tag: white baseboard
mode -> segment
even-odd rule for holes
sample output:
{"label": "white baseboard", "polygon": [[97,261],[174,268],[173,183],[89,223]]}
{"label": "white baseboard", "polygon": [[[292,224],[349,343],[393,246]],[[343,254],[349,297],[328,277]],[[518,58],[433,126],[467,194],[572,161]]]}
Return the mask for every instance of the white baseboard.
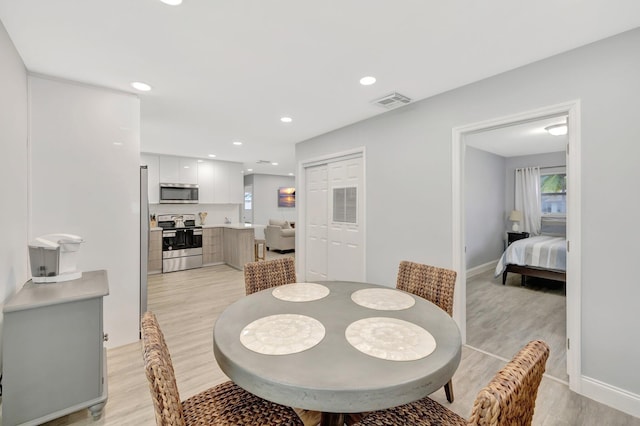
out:
{"label": "white baseboard", "polygon": [[494,270],[498,262],[498,260],[494,260],[478,266],[471,268],[466,271],[466,277],[469,278],[487,271]]}
{"label": "white baseboard", "polygon": [[583,375],[581,376],[580,393],[585,396],[592,399],[635,417],[640,417],[640,395],[635,394],[600,381]]}

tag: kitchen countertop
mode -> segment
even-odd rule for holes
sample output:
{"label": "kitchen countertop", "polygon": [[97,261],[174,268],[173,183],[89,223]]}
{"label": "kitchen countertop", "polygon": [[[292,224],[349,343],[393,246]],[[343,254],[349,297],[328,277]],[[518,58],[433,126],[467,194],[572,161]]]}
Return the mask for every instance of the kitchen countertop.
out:
{"label": "kitchen countertop", "polygon": [[[257,225],[235,224],[207,224],[205,225],[199,225],[197,226],[202,226],[202,228],[218,228],[223,227],[221,228],[240,229],[254,229],[261,226]],[[151,226],[150,231],[160,231],[164,228],[158,227],[152,227]]]}
{"label": "kitchen countertop", "polygon": [[237,223],[233,223],[231,224],[212,224],[202,225],[203,228],[213,228],[220,227],[234,229],[255,229],[255,225],[250,225]]}

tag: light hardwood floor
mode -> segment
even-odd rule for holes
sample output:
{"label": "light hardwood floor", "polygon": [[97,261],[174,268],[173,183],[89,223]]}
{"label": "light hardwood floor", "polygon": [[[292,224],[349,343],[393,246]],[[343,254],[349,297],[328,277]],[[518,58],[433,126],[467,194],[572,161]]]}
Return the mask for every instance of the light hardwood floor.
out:
{"label": "light hardwood floor", "polygon": [[530,340],[543,339],[550,347],[550,356],[546,366],[547,374],[568,383],[566,363],[566,299],[563,283],[533,278],[528,278],[526,286],[522,288],[520,274],[509,274],[506,285],[502,286],[502,277],[493,278],[493,269],[467,279],[467,345],[508,359]]}
{"label": "light hardwood floor", "polygon": [[[149,280],[149,307],[157,316],[171,352],[182,400],[227,379],[217,366],[212,352],[212,332],[215,319],[225,307],[244,295],[243,272],[222,265],[193,270],[153,276]],[[155,425],[154,413],[142,362],[140,342],[108,350],[108,367],[109,399],[102,418],[94,422],[86,409],[48,423],[48,425]],[[543,378],[537,402],[533,425],[599,425],[640,426],[640,419],[629,416],[571,392],[566,385],[552,379]],[[460,366],[453,379],[456,399],[452,405],[447,402],[442,389],[433,394],[433,398],[465,417],[469,416],[476,394],[504,364],[503,360],[464,346]],[[267,257],[279,256],[270,252]]]}

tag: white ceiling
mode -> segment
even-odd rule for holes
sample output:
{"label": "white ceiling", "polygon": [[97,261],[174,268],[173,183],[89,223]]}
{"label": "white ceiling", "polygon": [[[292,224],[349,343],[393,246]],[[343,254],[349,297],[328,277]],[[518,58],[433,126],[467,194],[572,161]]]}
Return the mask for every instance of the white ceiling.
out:
{"label": "white ceiling", "polygon": [[565,151],[568,140],[568,135],[555,136],[548,133],[545,128],[552,125],[565,124],[567,120],[566,116],[561,116],[520,123],[516,123],[499,128],[466,135],[464,139],[467,145],[505,157],[509,157]]}
{"label": "white ceiling", "polygon": [[[523,2],[508,0],[391,1],[387,0],[310,1],[292,0],[187,0],[180,6],[168,6],[157,0],[0,0],[0,17],[29,71],[131,92],[130,81],[145,81],[155,88],[141,96],[141,139],[142,151],[201,157],[216,153],[218,159],[241,162],[256,173],[286,174],[295,171],[293,144],[387,111],[370,102],[394,91],[419,100],[636,27],[640,26],[640,0],[542,0]],[[358,80],[365,75],[374,75],[379,81],[371,86],[360,86]],[[278,118],[289,114],[295,121],[283,125]],[[278,166],[254,164],[259,160],[278,162]],[[234,139],[245,143],[240,147],[232,146]]]}

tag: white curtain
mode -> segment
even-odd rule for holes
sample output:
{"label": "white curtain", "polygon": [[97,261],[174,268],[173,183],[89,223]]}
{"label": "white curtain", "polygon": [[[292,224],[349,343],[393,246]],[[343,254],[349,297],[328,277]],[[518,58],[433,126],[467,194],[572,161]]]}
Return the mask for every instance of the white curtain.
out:
{"label": "white curtain", "polygon": [[541,223],[540,172],[539,167],[528,167],[526,168],[518,168],[515,172],[515,209],[521,211],[523,215],[521,231],[528,232],[533,235],[539,235]]}

